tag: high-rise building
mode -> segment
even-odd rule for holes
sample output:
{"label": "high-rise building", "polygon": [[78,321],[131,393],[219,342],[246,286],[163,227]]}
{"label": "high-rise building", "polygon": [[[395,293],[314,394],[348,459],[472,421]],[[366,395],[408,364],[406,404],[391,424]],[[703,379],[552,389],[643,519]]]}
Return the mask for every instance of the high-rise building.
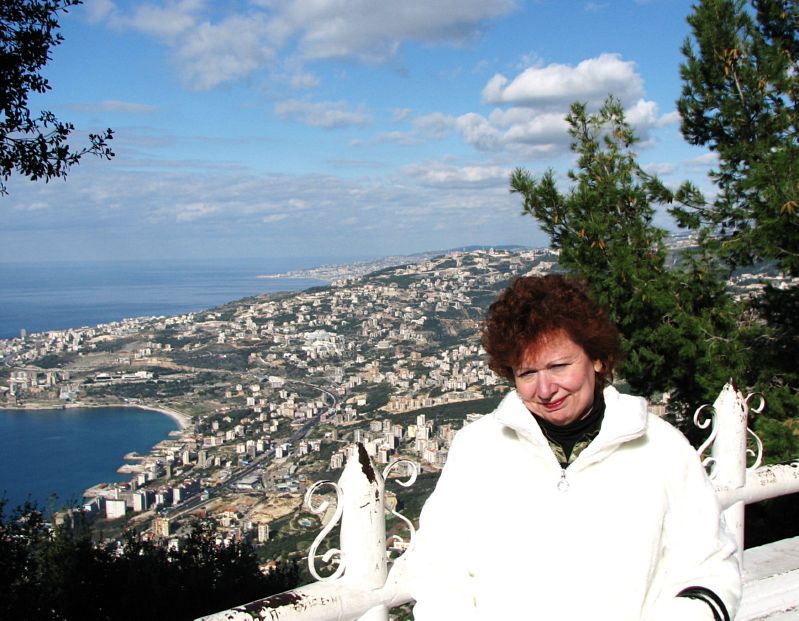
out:
{"label": "high-rise building", "polygon": [[156,517],[153,522],[153,530],[156,536],[165,538],[170,536],[171,525],[169,519],[164,517]]}

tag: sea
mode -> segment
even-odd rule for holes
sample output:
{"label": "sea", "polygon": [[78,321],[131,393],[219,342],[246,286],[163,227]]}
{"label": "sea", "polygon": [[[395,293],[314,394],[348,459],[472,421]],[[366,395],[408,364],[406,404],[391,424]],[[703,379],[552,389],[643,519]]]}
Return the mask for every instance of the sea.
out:
{"label": "sea", "polygon": [[0,262],[0,339],[19,336],[22,329],[28,333],[90,326],[131,317],[183,314],[187,312],[204,310],[228,302],[265,292],[294,291],[321,284],[318,280],[298,278],[257,278],[262,275],[275,275],[334,263],[321,257],[262,259],[186,260]]}
{"label": "sea", "polygon": [[130,480],[131,475],[117,473],[126,454],[133,451],[145,454],[156,444],[169,436],[169,432],[178,428],[177,422],[165,414],[139,408],[105,407],[101,408],[72,408],[53,410],[0,410],[0,498],[6,497],[6,516],[28,499],[47,513],[68,506],[80,505],[84,490],[98,483]]}
{"label": "sea", "polygon": [[[0,262],[0,339],[18,337],[23,329],[29,333],[89,326],[140,316],[172,316],[202,310],[261,293],[300,290],[325,283],[307,278],[258,278],[335,263],[347,263],[347,259],[332,260],[321,257],[266,259],[100,261],[26,262]],[[178,427],[175,421],[164,414],[133,408],[89,408],[56,410],[0,410],[0,499],[6,497],[6,512],[29,498],[45,510],[81,502],[84,489],[100,482],[113,482],[130,478],[116,472],[129,451],[144,453]]]}

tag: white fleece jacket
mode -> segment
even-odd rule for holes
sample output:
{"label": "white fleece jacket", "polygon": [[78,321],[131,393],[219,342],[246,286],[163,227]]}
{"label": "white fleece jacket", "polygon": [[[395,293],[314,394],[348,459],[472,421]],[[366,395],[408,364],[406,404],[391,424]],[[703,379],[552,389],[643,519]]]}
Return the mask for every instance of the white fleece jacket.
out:
{"label": "white fleece jacket", "polygon": [[514,392],[510,392],[495,411],[458,432],[437,486],[423,508],[418,535],[407,559],[416,621],[469,620],[514,621],[673,621],[713,621],[711,610],[704,602],[675,597],[684,587],[707,587],[723,599],[733,619],[742,591],[734,544],[724,529],[716,496],[694,449],[676,429],[654,415],[647,414],[645,401],[607,388],[604,392],[606,410],[600,433],[566,470],[562,469],[532,415]]}

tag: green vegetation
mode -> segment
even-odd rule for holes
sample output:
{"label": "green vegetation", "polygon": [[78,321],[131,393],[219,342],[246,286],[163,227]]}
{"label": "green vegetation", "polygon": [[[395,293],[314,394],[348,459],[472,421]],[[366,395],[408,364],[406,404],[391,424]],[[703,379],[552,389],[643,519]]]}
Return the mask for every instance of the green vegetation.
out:
{"label": "green vegetation", "polygon": [[693,34],[683,45],[685,62],[680,69],[684,87],[678,103],[684,137],[692,144],[708,147],[719,156],[718,168],[710,174],[720,190],[712,205],[700,201],[679,212],[681,224],[702,234],[704,243],[732,266],[751,265],[759,260],[775,260],[786,273],[799,275],[799,156],[799,72],[799,5],[793,0],[704,0],[697,4],[688,19]]}
{"label": "green vegetation", "polygon": [[718,274],[698,260],[686,259],[677,269],[666,269],[665,231],[653,224],[655,205],[675,201],[674,195],[655,177],[642,171],[631,148],[638,140],[625,118],[620,102],[610,97],[598,113],[588,115],[585,104],[574,104],[567,118],[579,168],[568,173],[573,186],[564,195],[558,190],[551,170],[538,181],[525,171],[516,170],[511,179],[511,190],[522,194],[524,212],[534,216],[560,253],[560,265],[586,280],[598,301],[607,307],[620,332],[626,359],[619,371],[637,393],[648,396],[657,391],[671,391],[670,408],[682,416],[702,403],[712,401],[730,374],[738,376],[741,366],[727,337],[734,329],[738,313]]}
{"label": "green vegetation", "polygon": [[434,420],[440,424],[463,421],[468,414],[487,414],[495,409],[501,400],[503,395],[498,395],[491,397],[462,401],[423,408],[400,414],[395,414],[390,416],[392,423],[404,425],[415,424],[417,415],[425,415],[427,419]]}
{"label": "green vegetation", "polygon": [[[551,237],[553,247],[561,250],[560,263],[572,273],[585,279],[597,299],[609,309],[611,317],[619,328],[626,357],[618,371],[636,393],[649,397],[658,392],[670,392],[669,410],[681,422],[700,404],[712,402],[730,376],[761,389],[769,400],[786,396],[771,386],[753,380],[763,369],[762,347],[753,348],[753,341],[764,334],[761,324],[747,320],[746,307],[736,302],[726,287],[726,275],[710,246],[703,246],[681,253],[675,266],[668,269],[664,240],[667,232],[653,224],[656,205],[678,204],[677,210],[696,201],[697,191],[687,183],[675,194],[640,168],[632,148],[638,139],[624,117],[620,103],[610,97],[598,113],[589,116],[583,104],[573,104],[568,120],[579,167],[568,174],[574,186],[562,195],[551,172],[537,180],[524,170],[514,171],[510,188],[523,196],[524,212],[533,216]],[[684,431],[690,434],[694,428],[685,426]]]}
{"label": "green vegetation", "polygon": [[60,368],[78,358],[77,353],[68,352],[70,353],[66,353],[52,354],[41,357],[36,360],[36,365],[42,369]]}
{"label": "green vegetation", "polygon": [[[681,68],[684,89],[678,102],[684,137],[692,144],[705,146],[718,155],[718,165],[710,174],[719,191],[711,204],[698,196],[683,208],[674,210],[680,225],[696,233],[704,251],[728,272],[766,262],[791,276],[799,276],[799,46],[799,6],[794,0],[705,0],[697,4],[689,18],[691,37],[683,45],[685,61]],[[799,289],[795,286],[782,289],[766,286],[763,295],[746,301],[741,329],[746,356],[745,373],[738,377],[740,383],[766,395],[768,416],[777,419],[799,414],[799,373],[795,360],[799,345],[799,330],[796,319],[799,308]],[[780,438],[769,436],[766,446]],[[799,449],[794,439],[794,456]]]}
{"label": "green vegetation", "polygon": [[190,534],[182,539],[179,549],[168,549],[165,542],[142,541],[129,532],[119,544],[93,544],[90,529],[77,513],[74,528],[62,526],[51,529],[43,520],[41,513],[29,505],[17,509],[7,518],[4,512],[4,503],[0,502],[0,607],[0,617],[7,619],[92,619],[116,621],[169,618],[190,620],[297,586],[300,575],[295,563],[280,563],[268,576],[260,572],[254,551],[248,544],[238,541],[217,545],[215,523],[208,521],[194,521]]}
{"label": "green vegetation", "polygon": [[114,137],[111,128],[100,134],[89,134],[87,146],[75,150],[67,142],[75,127],[70,123],[61,121],[52,112],[44,110],[36,116],[29,108],[30,93],[43,94],[52,88],[42,73],[51,56],[51,50],[63,41],[58,22],[60,15],[82,1],[78,0],[5,0],[0,6],[0,112],[0,195],[7,194],[5,182],[15,172],[34,181],[65,177],[72,166],[78,164],[83,155],[90,154],[109,160],[115,155],[107,143]]}

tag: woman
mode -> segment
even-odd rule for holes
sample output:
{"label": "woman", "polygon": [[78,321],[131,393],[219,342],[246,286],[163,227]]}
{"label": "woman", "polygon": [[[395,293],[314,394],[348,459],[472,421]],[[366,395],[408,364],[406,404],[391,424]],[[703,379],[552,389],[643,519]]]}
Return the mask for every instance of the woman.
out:
{"label": "woman", "polygon": [[492,303],[484,323],[482,341],[491,369],[515,385],[495,411],[458,432],[436,488],[423,508],[418,535],[408,559],[417,621],[456,619],[559,621],[707,621],[733,619],[740,596],[740,576],[733,542],[724,529],[716,496],[692,447],[676,429],[647,411],[645,399],[618,393],[610,384],[619,349],[617,332],[604,310],[591,301],[583,285],[559,275],[518,278]]}

